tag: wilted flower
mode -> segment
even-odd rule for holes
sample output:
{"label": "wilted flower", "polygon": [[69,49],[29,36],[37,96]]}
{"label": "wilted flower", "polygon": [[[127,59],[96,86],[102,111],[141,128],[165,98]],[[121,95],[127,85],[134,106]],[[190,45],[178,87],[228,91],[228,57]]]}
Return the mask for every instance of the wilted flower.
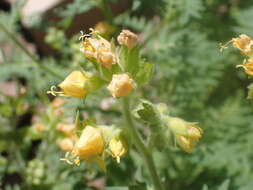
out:
{"label": "wilted flower", "polygon": [[127,151],[127,147],[125,141],[124,143],[123,139],[119,138],[112,138],[109,143],[109,148],[112,155],[112,157],[116,158],[118,163],[120,162],[120,157],[124,156]]}
{"label": "wilted flower", "polygon": [[131,92],[134,87],[134,82],[132,78],[130,78],[128,74],[124,73],[125,74],[114,74],[110,83],[107,88],[110,92],[113,97],[121,97],[126,96]]}
{"label": "wilted flower", "polygon": [[245,73],[246,73],[251,76],[253,76],[253,58],[251,58],[247,60],[247,63],[239,65],[236,66],[238,67],[242,67],[244,69]]}
{"label": "wilted flower", "polygon": [[253,44],[253,43],[252,39],[248,36],[244,34],[241,34],[239,37],[235,38],[232,39],[233,45],[235,47],[242,51],[242,53],[246,54],[247,55],[252,53],[251,50],[252,52],[251,48]]}
{"label": "wilted flower", "polygon": [[62,82],[58,85],[62,90],[64,95],[66,96],[70,96],[78,98],[84,98],[88,92],[88,89],[85,89],[85,83],[87,82],[88,78],[85,74],[80,71],[74,71],[68,75],[63,82]]}
{"label": "wilted flower", "polygon": [[63,138],[65,139],[61,139],[58,143],[59,146],[61,150],[63,150],[65,152],[70,152],[72,151],[74,147],[74,143],[73,139],[69,138]]}
{"label": "wilted flower", "polygon": [[124,45],[131,49],[132,48],[136,46],[138,42],[138,36],[129,30],[122,30],[120,34],[117,38],[118,41],[120,45]]}
{"label": "wilted flower", "polygon": [[93,58],[97,60],[99,64],[103,65],[105,67],[109,68],[113,65],[111,64],[115,64],[115,56],[111,48],[111,43],[97,34],[93,37],[91,33],[90,36],[91,37],[86,37],[83,42],[83,48],[81,48],[81,50],[88,59],[92,59]]}
{"label": "wilted flower", "polygon": [[80,137],[76,143],[74,149],[73,154],[80,157],[80,158],[87,159],[92,158],[90,157],[101,155],[104,150],[104,140],[102,136],[101,132],[98,128],[90,126],[86,126],[82,132],[81,136]]}

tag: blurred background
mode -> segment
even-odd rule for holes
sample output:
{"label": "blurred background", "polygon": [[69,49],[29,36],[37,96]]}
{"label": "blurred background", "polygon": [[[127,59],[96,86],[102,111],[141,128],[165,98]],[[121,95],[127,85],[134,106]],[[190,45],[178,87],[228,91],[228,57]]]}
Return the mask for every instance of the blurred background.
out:
{"label": "blurred background", "polygon": [[219,49],[219,43],[224,43],[243,33],[253,37],[253,0],[0,0],[0,7],[0,189],[9,190],[64,190],[127,190],[131,184],[130,190],[146,190],[144,183],[148,177],[142,161],[133,150],[118,164],[113,160],[107,160],[107,174],[84,163],[80,167],[72,166],[60,161],[64,155],[62,141],[64,135],[61,130],[65,127],[71,127],[77,109],[81,110],[84,117],[94,117],[103,124],[120,124],[121,113],[115,100],[109,97],[108,92],[98,91],[97,95],[88,97],[84,105],[75,99],[54,99],[46,94],[52,85],[58,84],[61,80],[59,76],[65,76],[71,71],[82,67],[88,70],[91,66],[79,50],[81,44],[79,40],[80,31],[89,32],[89,28],[95,28],[106,38],[116,37],[122,29],[126,28],[138,33],[142,48],[141,53],[144,58],[155,65],[155,71],[151,83],[138,92],[141,96],[150,100],[154,103],[162,102],[168,104],[172,114],[179,116],[189,121],[197,121],[204,130],[204,136],[192,154],[187,154],[169,146],[161,152],[155,152],[154,158],[161,178],[168,190],[253,190],[253,116],[251,103],[247,98],[247,87],[250,81],[242,71],[235,68],[236,64],[242,63],[243,59],[239,52],[231,48],[221,53]]}

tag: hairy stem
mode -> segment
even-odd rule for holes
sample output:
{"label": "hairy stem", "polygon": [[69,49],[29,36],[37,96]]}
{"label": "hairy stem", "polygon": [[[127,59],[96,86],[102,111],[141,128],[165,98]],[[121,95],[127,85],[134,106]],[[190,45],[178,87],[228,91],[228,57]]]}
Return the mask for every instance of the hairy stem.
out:
{"label": "hairy stem", "polygon": [[152,155],[148,150],[140,137],[134,125],[134,124],[130,111],[130,102],[128,97],[127,97],[123,99],[123,111],[127,126],[130,133],[132,137],[133,142],[136,147],[138,151],[142,156],[146,164],[149,171],[150,176],[152,180],[155,190],[164,190],[159,177],[156,170]]}
{"label": "hairy stem", "polygon": [[36,56],[35,56],[31,53],[29,51],[25,46],[24,44],[20,42],[14,34],[12,34],[0,21],[0,28],[14,43],[29,57],[30,57],[34,64],[42,69],[46,72],[57,78],[61,80],[63,79],[63,77],[54,71],[54,70],[47,66],[42,64],[37,58]]}

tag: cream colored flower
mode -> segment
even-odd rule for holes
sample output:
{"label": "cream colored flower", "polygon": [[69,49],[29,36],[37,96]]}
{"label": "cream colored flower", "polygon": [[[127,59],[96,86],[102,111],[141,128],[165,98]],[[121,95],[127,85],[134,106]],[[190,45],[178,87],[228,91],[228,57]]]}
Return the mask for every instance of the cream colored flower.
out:
{"label": "cream colored flower", "polygon": [[125,74],[114,74],[110,83],[107,88],[110,92],[111,94],[114,98],[119,97],[127,96],[132,90],[134,87],[134,82],[132,78],[130,78],[128,74],[124,73]]}
{"label": "cream colored flower", "polygon": [[251,50],[253,43],[252,39],[248,36],[244,34],[241,34],[239,37],[235,38],[232,39],[233,45],[235,47],[242,51],[242,53],[247,54],[245,55],[252,54],[252,50]]}
{"label": "cream colored flower", "polygon": [[74,147],[74,143],[73,139],[69,138],[65,138],[63,139],[62,139],[58,142],[59,148],[65,152],[70,152],[72,151]]}
{"label": "cream colored flower", "polygon": [[138,36],[129,30],[122,30],[120,34],[117,38],[118,42],[120,45],[124,45],[131,49],[132,48],[136,46],[138,42]]}

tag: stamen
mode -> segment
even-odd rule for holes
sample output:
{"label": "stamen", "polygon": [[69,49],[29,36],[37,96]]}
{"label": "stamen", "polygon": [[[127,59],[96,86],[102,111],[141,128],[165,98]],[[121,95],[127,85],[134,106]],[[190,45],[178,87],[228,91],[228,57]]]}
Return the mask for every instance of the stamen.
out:
{"label": "stamen", "polygon": [[65,94],[64,93],[60,91],[56,91],[54,90],[58,87],[54,86],[51,86],[50,91],[47,91],[47,94],[50,94],[54,96],[57,96],[57,94],[61,95]]}
{"label": "stamen", "polygon": [[118,156],[116,157],[117,163],[120,163],[120,157]]}

